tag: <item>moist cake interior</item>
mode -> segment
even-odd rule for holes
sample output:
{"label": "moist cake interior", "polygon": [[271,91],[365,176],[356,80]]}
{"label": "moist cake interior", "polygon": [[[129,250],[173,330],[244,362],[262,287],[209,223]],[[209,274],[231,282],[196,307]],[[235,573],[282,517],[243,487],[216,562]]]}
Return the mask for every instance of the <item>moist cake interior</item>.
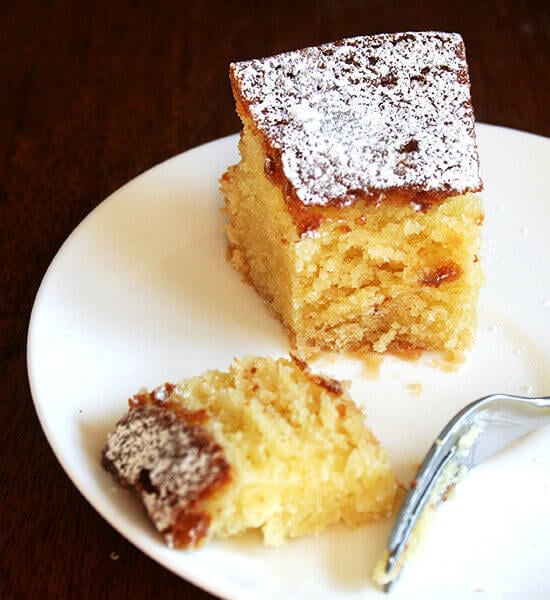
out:
{"label": "moist cake interior", "polygon": [[256,289],[287,329],[293,346],[306,357],[321,351],[374,350],[378,352],[436,350],[458,353],[472,346],[476,331],[478,294],[483,278],[480,262],[482,207],[477,191],[481,188],[467,68],[462,40],[456,34],[426,33],[388,34],[359,38],[232,65],[231,78],[238,113],[243,123],[240,145],[241,161],[229,169],[220,180],[228,217],[227,231],[230,261]]}
{"label": "moist cake interior", "polygon": [[137,490],[152,521],[172,547],[193,546],[212,538],[226,538],[251,530],[260,530],[266,545],[279,545],[289,538],[321,532],[334,522],[356,526],[393,515],[401,491],[390,467],[388,456],[365,423],[365,416],[352,401],[344,384],[313,373],[299,360],[246,357],[233,363],[227,372],[210,371],[175,385],[165,385],[150,393],[142,392],[131,399],[129,411],[110,436],[103,454],[103,464],[119,482]]}

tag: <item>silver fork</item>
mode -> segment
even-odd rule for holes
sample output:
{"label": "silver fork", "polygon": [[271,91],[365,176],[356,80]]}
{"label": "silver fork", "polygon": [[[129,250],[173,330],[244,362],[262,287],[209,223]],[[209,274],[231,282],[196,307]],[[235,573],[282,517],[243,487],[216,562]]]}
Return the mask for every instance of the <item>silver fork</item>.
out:
{"label": "silver fork", "polygon": [[495,394],[478,399],[464,408],[447,424],[429,450],[418,471],[411,487],[406,496],[389,538],[383,576],[383,590],[389,592],[402,571],[407,547],[424,508],[437,506],[450,492],[466,472],[522,436],[535,429],[550,422],[550,397],[530,398],[505,394]]}

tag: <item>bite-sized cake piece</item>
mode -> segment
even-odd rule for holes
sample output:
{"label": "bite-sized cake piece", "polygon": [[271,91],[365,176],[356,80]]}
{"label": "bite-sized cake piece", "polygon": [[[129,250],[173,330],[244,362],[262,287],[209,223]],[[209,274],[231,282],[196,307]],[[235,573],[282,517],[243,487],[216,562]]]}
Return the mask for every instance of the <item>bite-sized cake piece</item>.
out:
{"label": "bite-sized cake piece", "polygon": [[247,357],[233,363],[227,372],[210,371],[175,385],[166,384],[150,393],[141,392],[129,400],[130,408],[111,434],[103,452],[103,465],[120,483],[137,491],[154,525],[164,536],[167,543],[175,547],[195,546],[206,539],[225,538],[253,529],[260,530],[267,545],[277,545],[292,537],[320,532],[330,525],[339,522],[353,526],[387,517],[393,513],[399,490],[386,453],[365,424],[364,415],[352,401],[342,383],[310,372],[306,364],[298,360]]}
{"label": "bite-sized cake piece", "polygon": [[358,37],[270,57],[231,64],[230,77],[238,113],[243,123],[240,144],[241,162],[229,168],[220,181],[229,220],[227,227],[231,263],[250,281],[290,332],[293,345],[307,356],[317,350],[441,350],[457,352],[470,348],[475,336],[478,293],[483,279],[479,258],[483,212],[477,192],[481,186],[468,72],[463,41],[457,33],[415,32]]}

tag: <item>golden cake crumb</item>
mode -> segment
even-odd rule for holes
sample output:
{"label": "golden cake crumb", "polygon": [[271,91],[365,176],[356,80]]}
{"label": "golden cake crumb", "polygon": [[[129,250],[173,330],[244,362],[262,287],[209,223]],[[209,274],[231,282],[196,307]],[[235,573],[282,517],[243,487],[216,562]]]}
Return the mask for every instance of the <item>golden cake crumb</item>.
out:
{"label": "golden cake crumb", "polygon": [[[228,169],[220,181],[225,198],[230,261],[245,276],[288,330],[293,347],[305,357],[320,351],[355,351],[366,348],[379,353],[390,351],[409,357],[426,350],[460,352],[472,346],[477,326],[477,300],[483,277],[479,260],[483,211],[477,194],[481,187],[467,67],[462,40],[455,34],[419,32],[364,37],[231,65],[231,83],[243,126],[239,147],[242,161]],[[408,121],[400,112],[405,101],[408,109]]]}
{"label": "golden cake crumb", "polygon": [[417,382],[413,383],[411,383],[406,386],[410,393],[415,396],[419,396],[421,395],[423,391],[423,387],[421,383]]}
{"label": "golden cake crumb", "polygon": [[181,547],[197,545],[207,539],[235,536],[249,530],[260,530],[266,545],[279,545],[289,538],[317,533],[338,522],[353,527],[393,515],[400,494],[399,485],[391,471],[388,456],[366,425],[364,415],[351,400],[344,383],[311,372],[302,360],[247,357],[233,363],[227,372],[211,371],[183,381],[176,386],[162,386],[159,392],[138,394],[130,403],[130,410],[110,436],[103,455],[104,466],[121,482],[139,493],[151,519],[170,545]]}

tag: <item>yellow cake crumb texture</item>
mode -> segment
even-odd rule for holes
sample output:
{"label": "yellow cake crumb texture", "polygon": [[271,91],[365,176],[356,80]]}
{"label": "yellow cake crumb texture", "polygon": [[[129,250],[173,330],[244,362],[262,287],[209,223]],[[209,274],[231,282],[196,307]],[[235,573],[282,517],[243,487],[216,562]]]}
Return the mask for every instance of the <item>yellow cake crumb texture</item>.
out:
{"label": "yellow cake crumb texture", "polygon": [[230,78],[237,111],[243,125],[240,143],[241,162],[227,170],[220,180],[228,217],[227,232],[231,263],[251,283],[287,329],[294,348],[306,358],[320,352],[347,352],[368,349],[376,352],[419,353],[426,350],[459,353],[470,348],[475,338],[478,294],[483,278],[479,260],[483,212],[477,192],[482,189],[464,42],[459,34],[440,32],[404,32],[351,38],[264,58],[242,61],[230,65]]}
{"label": "yellow cake crumb texture", "polygon": [[365,424],[365,417],[351,400],[345,387],[332,380],[313,375],[300,361],[248,357],[234,363],[227,372],[212,371],[179,384],[172,398],[190,410],[206,410],[210,418],[207,426],[224,449],[231,467],[232,483],[209,500],[206,509],[212,516],[210,535],[225,538],[252,529],[260,530],[267,545],[278,545],[288,538],[321,532],[330,524],[341,522],[351,527],[389,516],[393,512],[398,486],[390,468],[388,456]]}
{"label": "yellow cake crumb texture", "polygon": [[479,196],[472,194],[453,196],[423,212],[398,198],[387,197],[380,206],[361,200],[346,208],[325,207],[318,227],[307,236],[301,236],[289,211],[282,188],[263,172],[265,159],[262,137],[243,112],[244,127],[240,143],[241,161],[226,172],[221,182],[228,218],[227,231],[231,263],[256,289],[271,310],[287,328],[293,347],[305,357],[320,351],[355,351],[365,348],[379,352],[391,351],[400,352],[431,350],[459,353],[470,348],[476,337],[478,293],[484,279],[479,260],[483,214]]}
{"label": "yellow cake crumb texture", "polygon": [[208,539],[235,536],[250,530],[260,531],[266,545],[278,545],[293,537],[318,533],[335,523],[356,526],[390,516],[394,511],[400,489],[390,467],[388,456],[365,423],[365,417],[350,398],[344,383],[311,372],[301,359],[246,357],[234,362],[226,372],[211,370],[175,385],[165,384],[150,392],[142,391],[130,399],[130,409],[110,435],[102,457],[103,466],[122,484],[138,493],[153,524],[163,535],[168,545],[175,547],[196,546]]}

